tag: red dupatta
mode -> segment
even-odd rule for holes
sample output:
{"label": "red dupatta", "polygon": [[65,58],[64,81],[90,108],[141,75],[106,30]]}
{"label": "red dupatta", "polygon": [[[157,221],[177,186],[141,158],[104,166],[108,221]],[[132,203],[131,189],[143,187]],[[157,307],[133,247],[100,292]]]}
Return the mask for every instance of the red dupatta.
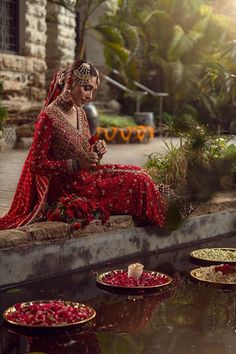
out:
{"label": "red dupatta", "polygon": [[[23,167],[21,174],[11,206],[7,214],[0,218],[0,230],[5,229],[14,228],[32,223],[36,220],[45,205],[47,197],[49,185],[49,179],[47,176],[43,175],[35,168],[38,160],[39,160],[38,149],[43,140],[47,142],[43,148],[44,152],[48,150],[48,146],[50,142],[50,137],[52,134],[52,127],[48,121],[48,129],[45,133],[44,125],[47,120],[43,111],[39,114],[36,122],[33,142]],[[44,106],[45,107],[51,103],[61,92],[61,88],[58,83],[61,75],[61,71],[58,71],[54,77],[51,83],[47,97]]]}

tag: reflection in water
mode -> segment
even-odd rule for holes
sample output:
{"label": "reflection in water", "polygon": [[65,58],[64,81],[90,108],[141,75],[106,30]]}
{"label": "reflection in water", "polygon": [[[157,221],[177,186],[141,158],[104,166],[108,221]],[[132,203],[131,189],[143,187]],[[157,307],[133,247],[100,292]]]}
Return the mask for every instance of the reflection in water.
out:
{"label": "reflection in water", "polygon": [[101,354],[98,341],[95,333],[89,331],[88,333],[80,334],[71,334],[67,332],[64,336],[44,338],[36,338],[34,337],[28,338],[29,344],[29,352],[44,352],[48,354],[69,354],[67,353],[76,354]]}
{"label": "reflection in water", "polygon": [[82,332],[74,330],[57,332],[57,334],[53,333],[44,334],[40,334],[28,335],[26,331],[24,335],[19,333],[15,330],[7,329],[6,338],[10,338],[10,342],[7,350],[7,347],[3,347],[1,352],[2,354],[13,353],[23,353],[27,354],[32,353],[59,354],[65,354],[69,353],[74,354],[101,354],[98,340],[96,336],[95,332],[90,330],[86,332]]}
{"label": "reflection in water", "polygon": [[126,333],[134,333],[146,329],[150,323],[154,314],[161,302],[168,298],[174,291],[176,287],[176,280],[174,280],[175,285],[168,288],[168,290],[164,290],[152,295],[133,295],[119,296],[107,299],[102,303],[101,302],[97,310],[96,331],[101,332]]}
{"label": "reflection in water", "polygon": [[173,295],[161,302],[154,312],[148,327],[138,328],[138,331],[131,334],[127,333],[124,334],[106,330],[106,333],[97,333],[104,354],[124,354],[128,353],[147,354],[218,354],[234,354],[236,343],[236,321],[235,306],[236,296],[235,292],[225,292],[221,290],[204,286],[199,286],[186,281],[181,288],[177,289]]}
{"label": "reflection in water", "polygon": [[[2,311],[16,302],[47,298],[60,298],[89,304],[97,310],[96,326],[86,332],[76,329],[59,333],[41,335],[37,332],[33,334],[17,333],[8,328],[4,325],[0,326],[0,354],[27,354],[35,352],[50,354],[64,353],[89,354],[235,354],[236,342],[236,294],[235,289],[228,291],[191,281],[184,271],[188,272],[196,266],[190,263],[188,256],[192,250],[196,249],[196,245],[179,249],[127,261],[115,266],[117,268],[125,268],[132,262],[140,262],[148,269],[167,273],[175,278],[171,288],[161,294],[144,296],[140,298],[135,298],[104,292],[96,287],[95,278],[88,272],[81,272],[43,282],[22,287],[20,291],[0,291],[0,307]],[[236,239],[228,237],[228,239],[208,242],[200,246],[234,247]],[[111,265],[99,269],[99,273],[110,269]],[[180,273],[179,277],[173,276]]]}
{"label": "reflection in water", "polygon": [[146,297],[130,297],[126,299],[111,303],[107,303],[99,307],[97,314],[97,322],[96,329],[101,332],[103,331],[123,333],[131,333],[143,330],[148,326],[155,311],[160,303],[168,294],[154,295]]}

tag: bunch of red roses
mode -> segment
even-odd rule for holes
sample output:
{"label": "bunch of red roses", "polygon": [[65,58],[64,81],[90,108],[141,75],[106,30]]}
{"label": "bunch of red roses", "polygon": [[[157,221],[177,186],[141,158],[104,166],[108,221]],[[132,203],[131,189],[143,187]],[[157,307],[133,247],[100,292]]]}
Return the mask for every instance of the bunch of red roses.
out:
{"label": "bunch of red roses", "polygon": [[55,204],[47,207],[46,216],[47,220],[52,221],[61,221],[73,224],[74,229],[77,229],[87,224],[95,219],[101,219],[103,223],[109,218],[109,214],[107,210],[101,205],[94,201],[90,201],[83,197],[80,197],[74,194],[69,194],[60,198],[58,202]]}

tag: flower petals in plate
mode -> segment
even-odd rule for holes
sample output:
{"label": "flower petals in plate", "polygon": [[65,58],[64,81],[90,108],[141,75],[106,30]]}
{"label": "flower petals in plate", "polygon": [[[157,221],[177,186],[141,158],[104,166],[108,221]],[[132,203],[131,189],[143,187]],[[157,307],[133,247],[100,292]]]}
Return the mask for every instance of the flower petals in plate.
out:
{"label": "flower petals in plate", "polygon": [[81,324],[91,320],[96,316],[96,311],[91,307],[87,305],[75,302],[66,301],[58,300],[38,300],[40,301],[35,301],[20,303],[14,305],[8,308],[3,314],[4,319],[9,323],[15,325],[27,327],[42,328],[57,328],[64,327]]}
{"label": "flower petals in plate", "polygon": [[114,270],[103,273],[97,276],[97,283],[98,283],[104,286],[111,287],[126,289],[152,289],[162,287],[167,285],[171,283],[172,279],[171,277],[163,273],[152,271],[143,271],[142,275],[140,279],[136,279],[128,276],[128,270],[118,269],[120,270]]}

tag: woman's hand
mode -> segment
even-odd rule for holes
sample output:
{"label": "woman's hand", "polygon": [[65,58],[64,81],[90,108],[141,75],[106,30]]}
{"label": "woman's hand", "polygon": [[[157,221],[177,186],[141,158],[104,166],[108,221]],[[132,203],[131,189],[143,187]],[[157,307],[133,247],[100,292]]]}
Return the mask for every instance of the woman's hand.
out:
{"label": "woman's hand", "polygon": [[74,160],[77,161],[78,165],[76,168],[76,170],[82,169],[89,170],[93,169],[97,166],[99,162],[99,158],[97,153],[92,151],[93,152],[87,152],[89,153],[85,156],[81,156],[78,160]]}
{"label": "woman's hand", "polygon": [[98,155],[99,161],[107,151],[106,144],[105,140],[98,140],[93,146],[93,151],[95,151]]}

